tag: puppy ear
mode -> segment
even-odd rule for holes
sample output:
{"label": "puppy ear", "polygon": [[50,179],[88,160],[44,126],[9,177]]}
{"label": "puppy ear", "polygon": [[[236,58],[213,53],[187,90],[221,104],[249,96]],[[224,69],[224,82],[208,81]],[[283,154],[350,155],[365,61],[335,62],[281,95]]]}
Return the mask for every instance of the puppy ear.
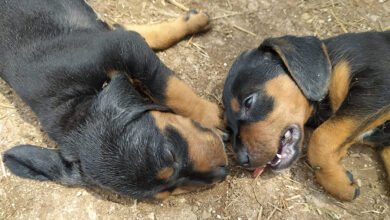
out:
{"label": "puppy ear", "polygon": [[30,145],[21,145],[12,148],[4,153],[4,162],[11,172],[20,177],[43,181],[55,181],[67,185],[83,185],[78,167],[76,164],[66,162],[61,156],[59,150],[53,149],[48,149]]}
{"label": "puppy ear", "polygon": [[267,39],[260,45],[260,49],[263,50],[270,49],[274,51],[279,55],[290,74],[307,98],[313,101],[319,101],[328,93],[328,87],[331,75],[331,64],[324,44],[318,38],[311,36],[305,37],[285,36],[278,38],[271,38]]}

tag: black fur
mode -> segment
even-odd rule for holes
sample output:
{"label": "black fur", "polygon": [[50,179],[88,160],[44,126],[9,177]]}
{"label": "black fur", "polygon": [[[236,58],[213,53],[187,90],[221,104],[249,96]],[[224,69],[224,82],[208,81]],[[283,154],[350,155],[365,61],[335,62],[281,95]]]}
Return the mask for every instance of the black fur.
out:
{"label": "black fur", "polygon": [[305,37],[286,36],[278,38],[267,38],[260,46],[260,50],[270,48],[279,54],[283,61],[286,68],[307,98],[313,101],[319,101],[324,97],[327,92],[327,86],[328,88],[331,73],[330,64],[326,53],[322,49],[322,43],[317,37]]}
{"label": "black fur", "polygon": [[[222,176],[211,173],[199,173],[193,170],[188,153],[186,139],[173,127],[161,132],[156,126],[150,110],[169,111],[166,107],[155,105],[141,96],[129,81],[125,73],[130,73],[131,77],[141,81],[148,89],[157,103],[164,103],[165,99],[164,95],[167,78],[174,73],[161,62],[139,34],[121,29],[114,31],[109,29],[108,25],[98,20],[92,9],[82,0],[18,0],[18,1],[0,1],[0,75],[32,109],[37,115],[43,128],[59,145],[60,149],[51,150],[25,145],[12,148],[4,153],[5,163],[12,172],[22,177],[40,180],[50,180],[69,185],[95,185],[113,190],[119,193],[139,197],[149,197],[166,190],[172,190],[183,185],[200,185],[210,183]],[[174,173],[169,179],[157,179],[156,174],[164,167],[174,167]],[[111,70],[123,71],[110,80],[106,73]],[[103,88],[105,81],[109,84]]]}

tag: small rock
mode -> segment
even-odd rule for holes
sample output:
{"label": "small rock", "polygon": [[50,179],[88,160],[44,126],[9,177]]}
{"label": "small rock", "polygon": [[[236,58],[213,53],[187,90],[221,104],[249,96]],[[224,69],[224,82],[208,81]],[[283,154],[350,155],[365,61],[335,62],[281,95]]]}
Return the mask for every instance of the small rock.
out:
{"label": "small rock", "polygon": [[148,213],[148,218],[152,220],[156,219],[155,218],[155,214],[153,212],[149,214]]}
{"label": "small rock", "polygon": [[310,19],[310,15],[307,13],[303,13],[301,16],[302,19],[305,20],[309,20]]}
{"label": "small rock", "polygon": [[221,216],[219,215],[216,216],[218,217],[216,218],[221,219]]}
{"label": "small rock", "polygon": [[82,194],[82,192],[80,191],[75,195],[78,197],[80,197]]}
{"label": "small rock", "polygon": [[209,212],[205,211],[203,211],[202,214],[202,219],[207,219],[212,217],[212,216]]}
{"label": "small rock", "polygon": [[362,183],[360,179],[357,179],[357,184],[360,188],[362,185]]}
{"label": "small rock", "polygon": [[379,16],[375,15],[371,15],[370,18],[373,22],[377,22],[379,18]]}

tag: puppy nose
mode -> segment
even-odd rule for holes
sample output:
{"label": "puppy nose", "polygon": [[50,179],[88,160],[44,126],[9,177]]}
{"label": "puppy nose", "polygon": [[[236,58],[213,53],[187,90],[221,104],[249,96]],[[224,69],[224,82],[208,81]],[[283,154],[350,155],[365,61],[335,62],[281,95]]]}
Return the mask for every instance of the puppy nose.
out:
{"label": "puppy nose", "polygon": [[226,178],[227,174],[227,170],[225,165],[223,165],[219,166],[216,170],[216,174],[217,178],[219,181],[219,182],[223,182]]}
{"label": "puppy nose", "polygon": [[238,164],[242,166],[247,167],[249,166],[249,156],[247,152],[245,151],[241,151],[237,153],[237,160]]}

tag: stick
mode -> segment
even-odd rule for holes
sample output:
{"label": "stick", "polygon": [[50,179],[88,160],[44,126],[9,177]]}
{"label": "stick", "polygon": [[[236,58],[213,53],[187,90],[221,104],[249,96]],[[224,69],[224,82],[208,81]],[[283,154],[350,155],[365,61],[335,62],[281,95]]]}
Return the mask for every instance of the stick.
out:
{"label": "stick", "polygon": [[1,153],[0,155],[0,159],[1,167],[3,175],[3,177],[6,177],[6,173],[4,165],[2,160]]}
{"label": "stick", "polygon": [[249,34],[256,37],[257,35],[256,34],[245,29],[236,25],[233,25],[233,27],[239,30]]}
{"label": "stick", "polygon": [[228,17],[233,16],[244,14],[246,12],[237,12],[236,13],[228,14],[229,15],[218,16],[211,19],[215,20]]}
{"label": "stick", "polygon": [[269,202],[266,202],[277,210],[281,212],[282,212],[282,210],[276,206]]}
{"label": "stick", "polygon": [[182,4],[179,3],[174,0],[167,0],[168,2],[185,11],[189,11],[189,8],[188,8]]}
{"label": "stick", "polygon": [[344,32],[347,33],[348,33],[347,29],[346,28],[342,22],[340,20],[335,14],[333,10],[334,9],[330,9],[330,11],[332,15],[335,19],[336,21]]}
{"label": "stick", "polygon": [[0,107],[3,108],[15,109],[15,107],[10,105],[0,104]]}
{"label": "stick", "polygon": [[273,215],[275,212],[277,208],[275,206],[273,210],[271,213],[268,217],[267,220],[270,220]]}
{"label": "stick", "polygon": [[262,218],[263,207],[261,206],[258,214],[258,218],[256,219],[261,220]]}

